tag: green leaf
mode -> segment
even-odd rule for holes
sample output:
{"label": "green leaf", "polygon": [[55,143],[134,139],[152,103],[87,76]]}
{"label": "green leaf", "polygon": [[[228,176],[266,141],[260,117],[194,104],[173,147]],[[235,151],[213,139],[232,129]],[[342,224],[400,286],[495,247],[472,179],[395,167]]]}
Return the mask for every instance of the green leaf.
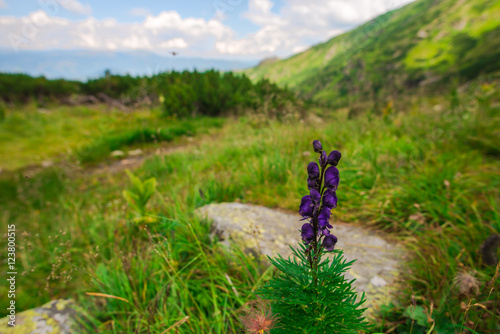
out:
{"label": "green leaf", "polygon": [[405,309],[403,315],[411,319],[416,321],[417,324],[421,326],[428,327],[428,325],[427,316],[423,307],[419,306],[410,306]]}

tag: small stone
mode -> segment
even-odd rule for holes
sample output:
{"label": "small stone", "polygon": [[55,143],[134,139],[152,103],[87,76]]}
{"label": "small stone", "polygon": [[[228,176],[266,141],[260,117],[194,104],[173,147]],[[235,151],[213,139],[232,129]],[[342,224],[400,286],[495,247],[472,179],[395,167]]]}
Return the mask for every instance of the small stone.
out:
{"label": "small stone", "polygon": [[46,160],[41,163],[42,167],[47,168],[53,166],[54,163],[52,162],[54,161]]}
{"label": "small stone", "polygon": [[371,278],[370,282],[373,286],[378,287],[383,287],[387,285],[387,282],[382,278],[378,276],[375,276]]}
{"label": "small stone", "polygon": [[132,150],[128,152],[129,156],[139,156],[143,154],[143,151],[140,149],[134,149],[136,150]]}
{"label": "small stone", "polygon": [[423,30],[419,30],[417,34],[418,37],[421,38],[426,38],[430,35],[425,31]]}
{"label": "small stone", "polygon": [[114,150],[116,151],[111,152],[111,156],[114,157],[121,157],[125,155],[125,153],[124,152],[119,150]]}

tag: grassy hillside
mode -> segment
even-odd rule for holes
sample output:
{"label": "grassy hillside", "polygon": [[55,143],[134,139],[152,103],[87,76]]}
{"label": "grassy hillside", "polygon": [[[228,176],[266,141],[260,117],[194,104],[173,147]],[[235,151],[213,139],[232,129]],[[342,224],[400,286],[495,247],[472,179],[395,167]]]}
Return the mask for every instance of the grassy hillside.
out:
{"label": "grassy hillside", "polygon": [[400,9],[385,14],[349,32],[331,39],[325,43],[317,45],[300,54],[278,62],[266,62],[245,72],[253,79],[267,78],[279,84],[296,90],[303,96],[327,103],[350,104],[361,101],[387,102],[416,87],[442,87],[443,83],[458,83],[472,79],[483,73],[490,73],[500,70],[500,0],[419,0]]}

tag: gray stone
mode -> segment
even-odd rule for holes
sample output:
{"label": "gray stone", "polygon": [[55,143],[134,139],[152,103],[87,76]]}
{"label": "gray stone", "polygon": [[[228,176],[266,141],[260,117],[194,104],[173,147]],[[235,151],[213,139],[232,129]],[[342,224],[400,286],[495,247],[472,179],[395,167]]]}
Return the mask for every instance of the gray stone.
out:
{"label": "gray stone", "polygon": [[78,333],[77,317],[73,300],[54,300],[42,306],[16,314],[15,319],[15,326],[9,328],[8,324],[10,320],[8,317],[0,319],[0,333],[5,334],[63,334]]}
{"label": "gray stone", "polygon": [[129,156],[139,156],[143,154],[143,151],[140,149],[134,149],[136,150],[131,150],[128,152]]}
{"label": "gray stone", "polygon": [[[285,258],[292,255],[288,245],[296,246],[300,238],[299,230],[302,224],[299,214],[289,214],[259,206],[237,203],[219,203],[205,206],[197,210],[198,215],[214,222],[213,236],[217,235],[224,244],[229,246],[234,241],[242,244],[248,250],[273,257],[280,253]],[[388,237],[375,230],[350,224],[340,223],[332,223],[333,227],[332,231],[338,238],[336,249],[342,249],[347,260],[357,260],[346,274],[347,279],[357,279],[353,284],[359,293],[365,292],[367,301],[364,307],[368,307],[367,316],[375,308],[390,301],[394,292],[398,291],[397,283],[398,269],[404,255],[403,249]]]}
{"label": "gray stone", "polygon": [[119,150],[114,150],[116,151],[111,152],[110,156],[115,157],[120,157],[125,156],[125,153],[123,151]]}

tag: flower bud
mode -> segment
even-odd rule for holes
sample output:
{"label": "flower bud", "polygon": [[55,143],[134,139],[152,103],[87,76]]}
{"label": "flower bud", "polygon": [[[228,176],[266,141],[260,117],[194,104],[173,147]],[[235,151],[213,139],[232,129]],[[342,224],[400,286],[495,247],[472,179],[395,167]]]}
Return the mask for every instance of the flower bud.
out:
{"label": "flower bud", "polygon": [[309,179],[318,179],[320,174],[318,165],[314,162],[310,162],[307,168]]}
{"label": "flower bud", "polygon": [[322,151],[322,145],[320,141],[318,140],[314,140],[313,143],[313,147],[315,152],[318,153],[321,151]]}
{"label": "flower bud", "polygon": [[339,172],[337,168],[332,166],[327,169],[325,173],[325,186],[332,191],[334,191],[337,189],[339,182]]}
{"label": "flower bud", "polygon": [[316,188],[316,179],[308,179],[310,178],[307,179],[308,189],[311,189]]}
{"label": "flower bud", "polygon": [[301,203],[299,209],[299,214],[306,218],[312,217],[314,211],[314,207],[312,201],[311,196],[307,195],[302,198]]}
{"label": "flower bud", "polygon": [[320,166],[324,167],[327,163],[327,158],[326,153],[325,151],[321,151],[319,159],[319,162]]}
{"label": "flower bud", "polygon": [[338,202],[337,196],[335,191],[331,191],[330,189],[326,189],[323,195],[323,206],[328,208],[331,209],[335,208],[337,205],[337,200]]}
{"label": "flower bud", "polygon": [[315,208],[319,208],[320,203],[321,199],[321,195],[318,190],[317,190],[313,188],[313,189],[310,190],[310,196],[314,204]]}
{"label": "flower bud", "polygon": [[338,163],[341,158],[341,154],[339,151],[335,150],[329,153],[327,160],[327,163],[333,166],[337,166]]}
{"label": "flower bud", "polygon": [[337,243],[337,237],[334,235],[331,234],[326,236],[325,237],[322,244],[322,246],[328,251],[333,251],[336,243]]}
{"label": "flower bud", "polygon": [[306,245],[313,241],[314,239],[314,229],[312,225],[308,223],[307,223],[303,225],[301,229],[301,236],[303,240]]}

